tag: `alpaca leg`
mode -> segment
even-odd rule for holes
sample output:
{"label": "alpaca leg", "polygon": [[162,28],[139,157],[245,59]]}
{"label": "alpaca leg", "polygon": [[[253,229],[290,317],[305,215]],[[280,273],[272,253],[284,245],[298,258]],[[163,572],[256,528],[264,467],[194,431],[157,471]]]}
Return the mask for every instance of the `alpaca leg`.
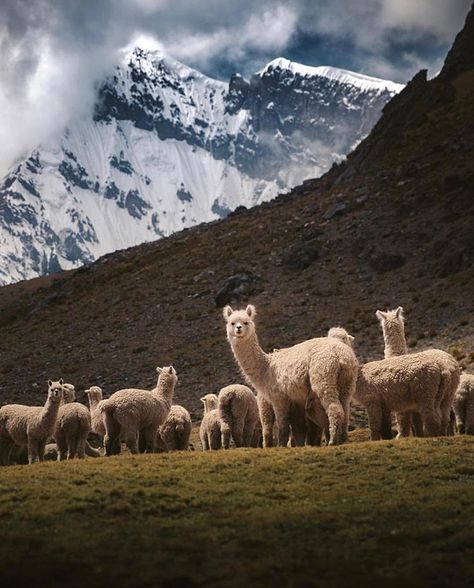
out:
{"label": "alpaca leg", "polygon": [[125,437],[125,442],[131,454],[137,454],[139,453],[138,444],[138,432],[139,431],[134,428],[127,430]]}
{"label": "alpaca leg", "polygon": [[315,424],[311,420],[307,419],[306,422],[306,436],[305,441],[306,445],[315,446],[321,446],[322,440],[323,428]]}
{"label": "alpaca leg", "polygon": [[84,459],[86,455],[86,448],[87,436],[81,435],[81,436],[78,441],[77,446],[77,457],[80,459]]}
{"label": "alpaca leg", "polygon": [[327,413],[329,421],[329,441],[328,445],[334,445],[339,444],[343,441],[344,433],[344,421],[345,423],[344,409],[339,401],[332,401],[327,408]]}
{"label": "alpaca leg", "polygon": [[46,440],[42,441],[40,441],[38,445],[38,454],[39,460],[40,462],[44,461],[45,448],[46,444]]}
{"label": "alpaca leg", "polygon": [[76,435],[73,435],[68,441],[68,459],[73,459],[76,457],[78,444]]}
{"label": "alpaca leg", "polygon": [[221,444],[224,449],[229,449],[230,445],[231,434],[231,430],[230,427],[227,422],[222,422],[221,420]]}
{"label": "alpaca leg", "polygon": [[474,399],[471,393],[466,404],[465,417],[465,433],[469,435],[474,435]]}
{"label": "alpaca leg", "polygon": [[222,444],[221,443],[221,434],[217,431],[211,431],[209,434],[209,446],[211,450],[216,450],[221,449]]}
{"label": "alpaca leg", "polygon": [[68,453],[68,448],[66,440],[64,436],[62,435],[57,435],[56,438],[56,442],[58,450],[57,455],[57,460],[60,461],[67,459]]}
{"label": "alpaca leg", "polygon": [[35,463],[39,461],[39,456],[38,441],[39,440],[28,437],[28,460],[29,464]]}
{"label": "alpaca leg", "polygon": [[201,446],[202,444],[202,450],[205,451],[209,450],[209,442],[207,432],[206,433],[202,432],[204,433],[200,434]]}
{"label": "alpaca leg", "polygon": [[273,404],[275,415],[276,423],[278,431],[278,447],[287,447],[290,435],[290,404],[288,400],[283,397]]}
{"label": "alpaca leg", "polygon": [[104,437],[104,444],[107,457],[121,452],[116,450],[120,448],[120,440],[121,426],[112,416],[105,412],[104,422],[106,433]]}
{"label": "alpaca leg", "polygon": [[292,445],[299,447],[304,446],[306,438],[306,432],[307,428],[306,423],[306,418],[305,407],[293,402],[290,407],[290,415],[291,437]]}
{"label": "alpaca leg", "polygon": [[275,423],[275,415],[273,405],[259,393],[257,396],[257,400],[262,430],[263,446],[264,448],[273,447],[273,431]]}
{"label": "alpaca leg", "polygon": [[139,452],[141,453],[145,453],[147,449],[146,434],[145,429],[141,429],[139,433],[139,441],[138,439],[139,447]]}
{"label": "alpaca leg", "polygon": [[405,412],[403,413],[397,413],[396,418],[398,431],[397,438],[405,437],[409,437],[411,433],[412,421],[412,412]]}
{"label": "alpaca leg", "polygon": [[467,400],[465,397],[455,396],[453,403],[453,409],[455,417],[456,425],[457,430],[459,434],[465,434],[465,424],[466,416]]}
{"label": "alpaca leg", "polygon": [[10,465],[10,459],[12,450],[15,445],[13,441],[9,439],[5,438],[0,438],[0,465]]}
{"label": "alpaca leg", "polygon": [[254,435],[257,424],[254,420],[247,420],[244,425],[243,435],[244,441],[244,447],[252,447],[253,443]]}
{"label": "alpaca leg", "polygon": [[438,412],[431,406],[426,406],[421,411],[421,415],[423,420],[424,436],[429,437],[437,436],[440,434],[441,426],[440,418]]}
{"label": "alpaca leg", "polygon": [[412,419],[413,431],[415,436],[418,437],[423,437],[424,433],[423,432],[423,422],[420,413],[416,412],[412,412],[414,413],[411,413]]}
{"label": "alpaca leg", "polygon": [[232,436],[236,448],[244,447],[244,432],[245,418],[234,418],[232,432]]}
{"label": "alpaca leg", "polygon": [[373,405],[370,405],[367,409],[370,430],[371,436],[371,440],[377,441],[381,439],[381,433],[383,421],[383,414],[382,407],[377,404]]}
{"label": "alpaca leg", "polygon": [[392,427],[392,414],[390,410],[386,407],[385,403],[382,403],[382,415],[381,436],[383,440],[388,440],[393,438]]}
{"label": "alpaca leg", "polygon": [[[156,446],[156,438],[158,433],[156,426],[154,426],[145,428],[141,433],[144,433],[145,441],[145,453],[151,453],[155,452]],[[166,452],[168,450],[165,443],[163,440],[163,444],[164,446]]]}

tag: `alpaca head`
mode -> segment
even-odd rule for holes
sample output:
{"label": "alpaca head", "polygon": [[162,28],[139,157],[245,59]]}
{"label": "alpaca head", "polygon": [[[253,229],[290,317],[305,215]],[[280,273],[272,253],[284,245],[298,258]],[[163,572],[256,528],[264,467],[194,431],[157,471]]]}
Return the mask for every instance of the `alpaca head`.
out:
{"label": "alpaca head", "polygon": [[256,314],[256,308],[252,305],[248,305],[245,310],[233,310],[228,304],[223,311],[224,318],[226,321],[227,336],[230,341],[244,340],[255,334],[255,326],[254,321]]}
{"label": "alpaca head", "polygon": [[218,405],[218,399],[217,395],[213,394],[207,394],[199,399],[203,403],[204,407],[204,414],[205,414],[210,411],[216,409]]}
{"label": "alpaca head", "polygon": [[48,399],[58,403],[62,401],[63,397],[63,389],[64,391],[63,385],[64,383],[62,378],[58,381],[48,380]]}
{"label": "alpaca head", "polygon": [[94,402],[98,402],[103,399],[101,398],[103,397],[102,390],[99,386],[93,386],[90,388],[85,390],[86,394],[87,394],[90,401]]}
{"label": "alpaca head", "polygon": [[347,345],[352,348],[354,339],[354,337],[347,332],[344,328],[340,327],[332,327],[328,332],[327,336],[330,338],[334,338],[339,340],[343,343]]}
{"label": "alpaca head", "polygon": [[403,309],[400,305],[397,309],[384,311],[377,310],[376,315],[380,322],[384,333],[389,332],[395,330],[400,331],[404,325],[404,320]]}
{"label": "alpaca head", "polygon": [[175,370],[173,366],[167,366],[163,367],[157,367],[156,370],[158,374],[158,383],[167,384],[165,385],[174,387],[178,381],[178,378]]}
{"label": "alpaca head", "polygon": [[63,403],[70,403],[74,402],[76,398],[74,385],[68,383],[64,383],[63,386]]}

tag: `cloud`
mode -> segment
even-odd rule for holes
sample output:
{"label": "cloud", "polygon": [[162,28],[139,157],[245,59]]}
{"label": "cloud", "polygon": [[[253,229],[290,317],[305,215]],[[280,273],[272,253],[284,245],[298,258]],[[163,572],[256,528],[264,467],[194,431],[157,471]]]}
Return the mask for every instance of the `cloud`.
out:
{"label": "cloud", "polygon": [[0,29],[0,176],[18,159],[50,135],[59,131],[74,118],[92,110],[96,85],[116,64],[119,50],[137,38],[162,48],[171,55],[211,75],[226,76],[232,70],[248,74],[279,55],[297,55],[300,60],[309,64],[337,65],[404,82],[420,67],[439,67],[443,53],[461,25],[471,0],[333,0],[198,0],[60,0],[2,0]]}

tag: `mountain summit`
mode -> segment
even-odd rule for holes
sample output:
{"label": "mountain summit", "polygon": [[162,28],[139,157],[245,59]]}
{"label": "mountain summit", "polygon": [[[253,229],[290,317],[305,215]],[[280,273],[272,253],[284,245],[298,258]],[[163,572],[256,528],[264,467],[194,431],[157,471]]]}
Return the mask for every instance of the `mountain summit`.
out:
{"label": "mountain summit", "polygon": [[330,67],[309,67],[278,58],[247,80],[235,73],[227,84],[210,78],[157,51],[148,51],[137,47],[130,52],[99,89],[96,107],[92,117],[74,122],[61,136],[53,138],[36,149],[0,182],[0,285],[89,263],[106,253],[155,239],[192,225],[224,217],[239,205],[250,207],[288,190],[308,177],[319,176],[335,162],[341,160],[372,128],[385,104],[403,86]]}

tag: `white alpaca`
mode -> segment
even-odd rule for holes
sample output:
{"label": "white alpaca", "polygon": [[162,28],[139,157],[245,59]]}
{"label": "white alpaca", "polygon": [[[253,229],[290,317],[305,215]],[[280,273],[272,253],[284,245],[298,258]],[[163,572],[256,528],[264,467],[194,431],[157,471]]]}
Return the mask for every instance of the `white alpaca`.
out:
{"label": "white alpaca", "polygon": [[221,423],[218,408],[218,397],[214,394],[208,394],[200,399],[204,406],[204,415],[200,427],[200,438],[203,451],[210,450],[217,450],[222,447],[221,430]]}
{"label": "white alpaca", "polygon": [[156,448],[156,440],[159,427],[166,421],[171,405],[175,386],[178,380],[175,370],[172,366],[161,368],[156,368],[159,375],[157,387],[151,391],[139,389],[123,389],[113,394],[109,399],[103,400],[99,403],[98,408],[103,415],[106,432],[104,442],[107,456],[118,452],[119,440],[122,435],[131,453],[135,454],[139,452],[138,443],[139,434],[143,434],[145,438],[146,452],[154,452]]}
{"label": "white alpaca", "polygon": [[327,336],[331,338],[335,338],[339,340],[347,345],[352,348],[353,346],[354,337],[347,332],[344,328],[340,327],[332,327],[328,332]]}
{"label": "white alpaca", "polygon": [[470,374],[461,374],[460,383],[454,397],[453,407],[456,421],[456,426],[459,434],[463,434],[474,435],[474,375]]}
{"label": "white alpaca", "polygon": [[71,459],[75,457],[84,458],[86,454],[86,447],[88,434],[91,430],[91,422],[90,413],[86,406],[80,403],[72,401],[65,404],[59,408],[58,415],[53,436],[56,441],[58,449],[58,460]]}
{"label": "white alpaca", "polygon": [[224,387],[220,391],[218,397],[218,407],[221,424],[222,445],[224,449],[228,449],[230,445],[230,438],[232,437],[236,447],[249,447],[253,445],[256,426],[259,422],[259,411],[256,396],[249,387],[243,385],[235,384]]}
{"label": "white alpaca", "polygon": [[98,408],[99,404],[103,398],[102,389],[98,386],[92,386],[85,391],[88,396],[90,412],[91,416],[91,424],[92,432],[99,436],[103,440],[105,433],[105,426],[103,421],[102,414]]}
{"label": "white alpaca", "polygon": [[13,404],[3,406],[0,410],[0,460],[3,465],[8,465],[10,460],[10,453],[14,445],[28,447],[28,460],[29,464],[43,460],[45,448],[48,438],[52,436],[63,395],[63,380],[55,381],[48,380],[48,395],[44,407],[35,407]]}
{"label": "white alpaca", "polygon": [[[440,395],[437,399],[436,406],[441,418],[441,434],[447,435],[449,431],[451,409],[455,392],[459,383],[460,372],[458,363],[450,354],[438,349],[430,349],[413,355],[418,356],[420,360],[438,365],[442,376],[442,384],[440,388]],[[384,311],[377,310],[376,315],[381,324],[383,332],[385,345],[384,354],[386,358],[399,357],[408,353],[405,335],[403,308],[399,307],[395,310]],[[397,420],[399,432],[398,436],[409,436],[413,425],[417,436],[423,436],[423,428],[420,415],[416,412],[397,413]]]}
{"label": "white alpaca", "polygon": [[[255,308],[251,304],[244,310],[233,311],[229,305],[224,308],[224,316],[227,326],[227,336],[235,357],[248,381],[273,405],[278,431],[278,444],[285,447],[288,443],[290,431],[290,408],[292,401],[306,408],[308,417],[319,427],[319,415],[312,413],[312,406],[321,404],[329,420],[330,444],[337,444],[346,440],[349,415],[350,401],[354,391],[357,374],[357,362],[353,352],[348,346],[333,338],[316,338],[273,353],[265,353],[259,345],[255,329],[254,319],[256,314]],[[308,401],[311,397],[311,402],[308,407]]]}
{"label": "white alpaca", "polygon": [[179,405],[172,405],[165,421],[159,430],[159,439],[158,443],[162,442],[164,446],[167,450],[187,450],[189,446],[189,441],[192,429],[192,423],[190,414],[185,408]]}

